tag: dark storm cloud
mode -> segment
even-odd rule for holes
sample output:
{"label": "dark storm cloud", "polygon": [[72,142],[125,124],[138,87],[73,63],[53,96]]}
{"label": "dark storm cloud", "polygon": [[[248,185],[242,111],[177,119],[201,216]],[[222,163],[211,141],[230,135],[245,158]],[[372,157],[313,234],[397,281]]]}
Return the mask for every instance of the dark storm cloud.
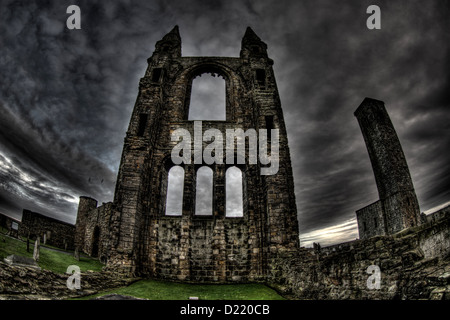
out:
{"label": "dark storm cloud", "polygon": [[[382,29],[376,32],[368,31],[365,27],[366,15],[362,15],[369,2],[348,3],[338,2],[300,2],[298,10],[293,10],[303,22],[295,26],[284,25],[286,37],[274,38],[275,47],[288,46],[290,50],[274,51],[273,60],[293,62],[292,68],[275,65],[275,71],[279,71],[278,81],[290,139],[290,146],[294,168],[301,234],[312,230],[339,225],[354,217],[354,211],[378,199],[369,160],[358,125],[352,113],[366,96],[384,100],[398,133],[407,157],[422,207],[426,209],[448,199],[449,180],[448,169],[448,153],[444,151],[448,141],[445,128],[438,124],[448,123],[448,98],[440,99],[441,103],[424,108],[420,106],[422,101],[433,101],[435,92],[439,92],[441,97],[448,85],[448,37],[445,31],[445,12],[449,10],[443,3],[377,2],[382,9]],[[428,122],[423,118],[417,123],[405,123],[412,107],[415,117],[425,117],[429,113],[440,112],[441,121],[436,118]],[[433,164],[415,159],[429,152],[428,158],[434,158]],[[416,152],[423,139],[427,139],[429,144]],[[431,193],[440,201],[431,202]],[[430,188],[431,179],[436,186]],[[432,128],[434,123],[439,125],[436,129]],[[290,44],[284,45],[282,39]]]}
{"label": "dark storm cloud", "polygon": [[[0,35],[0,154],[3,164],[1,170],[0,211],[16,213],[24,207],[75,221],[77,196],[88,195],[104,202],[112,199],[123,139],[137,94],[139,78],[144,75],[146,60],[151,54],[157,41],[175,25],[180,25],[183,56],[239,56],[241,36],[250,25],[268,46],[269,55],[275,62],[274,68],[289,137],[302,242],[306,244],[316,241],[326,244],[355,239],[355,210],[376,201],[378,197],[370,162],[359,127],[353,112],[366,96],[384,101],[402,143],[422,209],[426,210],[450,200],[449,105],[449,4],[445,1],[323,1],[144,1],[53,1],[37,2],[5,1],[0,12],[2,31]],[[78,4],[82,12],[82,30],[69,30],[65,27],[67,6]],[[382,30],[366,29],[366,8],[372,4],[380,5],[382,15]]]}

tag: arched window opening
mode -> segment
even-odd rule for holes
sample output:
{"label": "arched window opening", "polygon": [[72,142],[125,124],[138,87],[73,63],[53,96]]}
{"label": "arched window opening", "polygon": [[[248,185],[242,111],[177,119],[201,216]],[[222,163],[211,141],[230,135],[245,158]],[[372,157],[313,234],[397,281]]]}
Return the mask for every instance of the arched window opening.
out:
{"label": "arched window opening", "polygon": [[208,215],[212,215],[213,211],[213,171],[210,167],[203,166],[198,169],[196,179],[196,192],[195,211],[195,215],[204,216]]}
{"label": "arched window opening", "polygon": [[226,197],[226,217],[243,217],[243,184],[242,171],[234,166],[227,169],[225,178],[226,180],[226,191],[225,189]]}
{"label": "arched window opening", "polygon": [[188,120],[201,120],[226,121],[226,97],[225,80],[221,77],[214,74],[204,74],[192,80],[191,97],[189,107],[189,111]]}
{"label": "arched window opening", "polygon": [[174,166],[169,170],[168,177],[168,181],[166,201],[166,207],[165,214],[168,216],[177,216],[182,215],[183,201],[184,177],[185,173],[183,168],[179,166]]}

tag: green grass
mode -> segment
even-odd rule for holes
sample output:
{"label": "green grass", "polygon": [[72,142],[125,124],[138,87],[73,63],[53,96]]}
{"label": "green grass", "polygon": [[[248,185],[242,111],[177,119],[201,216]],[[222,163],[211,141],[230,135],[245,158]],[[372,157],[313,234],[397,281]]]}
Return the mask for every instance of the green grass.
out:
{"label": "green grass", "polygon": [[[85,257],[80,257],[80,261],[77,261],[73,256],[73,252],[61,252],[52,250],[41,246],[40,250],[39,265],[42,269],[50,270],[57,273],[66,273],[68,265],[78,265],[82,273],[88,270],[97,271],[101,271],[103,265],[97,260]],[[0,234],[0,260],[2,260],[6,257],[12,254],[33,258],[34,241],[30,241],[30,251],[27,253],[26,247],[26,243],[19,240],[8,237],[3,234]]]}
{"label": "green grass", "polygon": [[[202,300],[280,300],[285,299],[272,289],[262,284],[223,284],[225,285],[179,283],[146,279],[134,283],[126,287],[119,288],[92,296],[81,298],[88,299],[102,295],[114,293],[148,299],[155,300],[186,300],[190,297],[198,297]],[[92,259],[85,257],[81,257],[79,261],[75,260],[72,252],[67,253],[51,250],[41,246],[39,264],[41,268],[53,271],[59,273],[65,273],[69,265],[78,265],[82,272],[89,270],[100,271],[103,266],[98,260]],[[30,242],[30,252],[27,252],[25,242],[5,236],[4,234],[0,233],[0,260],[10,255],[14,254],[28,257],[32,257],[33,253],[34,243]]]}
{"label": "green grass", "polygon": [[113,290],[100,293],[92,296],[84,297],[81,299],[90,299],[96,297],[114,293],[153,300],[187,300],[191,297],[197,297],[201,300],[285,300],[276,291],[262,284],[196,284],[180,283],[163,281],[146,279],[134,283],[126,287],[118,288]]}

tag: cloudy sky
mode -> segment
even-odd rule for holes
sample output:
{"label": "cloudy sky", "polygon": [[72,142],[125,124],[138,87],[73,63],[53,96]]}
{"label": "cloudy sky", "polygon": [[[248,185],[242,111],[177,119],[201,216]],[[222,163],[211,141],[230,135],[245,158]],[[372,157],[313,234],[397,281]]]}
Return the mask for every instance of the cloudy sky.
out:
{"label": "cloudy sky", "polygon": [[[238,56],[242,37],[248,25],[267,43],[269,56],[275,61],[274,68],[289,136],[302,245],[308,246],[313,241],[326,245],[358,238],[354,211],[377,200],[378,196],[370,162],[354,112],[366,96],[384,101],[404,149],[422,212],[450,201],[450,81],[449,1],[316,1],[124,1],[1,1],[0,13],[0,212],[20,218],[23,207],[74,223],[79,195],[88,195],[102,202],[112,201],[123,141],[138,90],[139,79],[143,76],[156,42],[176,25],[180,28],[183,56]],[[366,27],[367,7],[376,3],[381,9],[381,30],[370,30]],[[81,30],[66,29],[67,7],[73,3],[81,8]]]}

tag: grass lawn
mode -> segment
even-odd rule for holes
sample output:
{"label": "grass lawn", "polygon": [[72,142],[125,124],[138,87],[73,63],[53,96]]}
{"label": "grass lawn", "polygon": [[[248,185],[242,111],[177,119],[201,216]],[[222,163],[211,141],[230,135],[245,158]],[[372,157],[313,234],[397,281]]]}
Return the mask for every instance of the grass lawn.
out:
{"label": "grass lawn", "polygon": [[[225,284],[223,285],[178,283],[146,279],[134,283],[126,287],[119,288],[92,296],[81,298],[84,299],[90,299],[97,296],[114,293],[148,299],[155,300],[186,300],[190,297],[197,297],[202,300],[280,300],[285,299],[276,292],[263,284]],[[103,265],[97,260],[81,256],[80,261],[75,260],[72,252],[64,252],[52,250],[41,246],[40,253],[40,258],[38,263],[41,268],[53,271],[57,273],[65,273],[69,265],[78,265],[82,272],[89,270],[97,271],[101,271]],[[30,253],[26,249],[26,242],[5,236],[0,229],[0,259],[2,260],[9,255],[14,254],[29,257],[33,255],[34,242],[30,241]]]}
{"label": "grass lawn", "polygon": [[[80,257],[80,261],[77,261],[73,256],[73,252],[61,252],[46,248],[41,245],[40,249],[39,266],[43,269],[50,270],[57,273],[66,273],[68,265],[78,265],[82,273],[88,270],[97,271],[101,271],[103,265],[97,260],[85,257]],[[20,240],[8,237],[0,233],[0,260],[2,260],[8,256],[14,254],[33,258],[34,241],[30,241],[30,251],[27,253],[26,246],[26,242],[20,241]]]}
{"label": "grass lawn", "polygon": [[89,299],[100,296],[113,293],[154,300],[187,300],[191,297],[197,297],[201,300],[285,300],[276,291],[262,284],[192,284],[171,282],[147,279],[136,282],[126,287],[116,289],[91,296],[81,298],[84,299]]}

